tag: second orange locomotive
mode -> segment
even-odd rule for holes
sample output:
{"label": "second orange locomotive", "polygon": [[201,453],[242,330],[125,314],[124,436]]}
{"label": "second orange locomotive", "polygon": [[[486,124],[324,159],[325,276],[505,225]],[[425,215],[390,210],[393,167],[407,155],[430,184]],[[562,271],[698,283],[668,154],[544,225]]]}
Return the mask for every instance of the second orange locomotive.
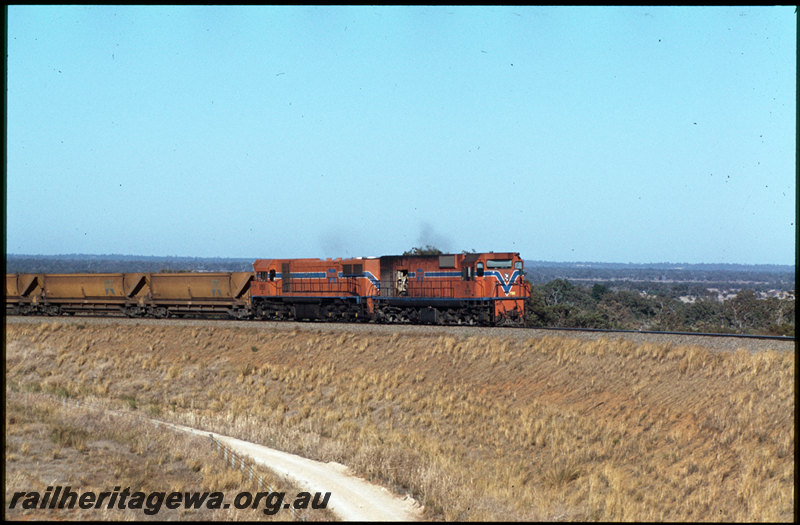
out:
{"label": "second orange locomotive", "polygon": [[523,262],[517,252],[432,255],[387,256],[371,258],[331,259],[260,259],[253,264],[254,276],[250,291],[252,312],[255,319],[309,319],[374,320],[380,322],[452,324],[518,324],[524,318],[524,301],[531,293],[523,275]]}

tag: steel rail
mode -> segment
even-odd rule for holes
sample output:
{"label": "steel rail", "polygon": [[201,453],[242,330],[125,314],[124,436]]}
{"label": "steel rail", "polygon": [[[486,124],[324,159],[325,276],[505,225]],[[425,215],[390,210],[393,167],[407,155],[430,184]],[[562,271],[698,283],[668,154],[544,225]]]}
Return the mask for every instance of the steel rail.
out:
{"label": "steel rail", "polygon": [[[783,341],[795,341],[795,336],[783,336],[752,334],[715,333],[667,331],[610,329],[564,327],[538,327],[505,325],[507,326],[483,326],[483,328],[507,328],[523,330],[538,330],[584,332],[590,333],[668,335],[728,338],[757,339]],[[42,315],[32,315],[6,314],[7,317],[32,318],[105,318],[138,319],[144,320],[151,319],[166,321],[188,319],[200,319],[208,321],[234,321],[254,323],[261,321],[257,319],[245,319],[223,318],[218,317],[221,313],[180,317],[159,318],[145,317],[129,317],[121,313],[108,313],[104,315],[97,313],[90,313],[86,312],[70,316],[58,315],[54,316]],[[379,325],[392,326],[418,326],[469,327],[474,325],[442,324],[374,323]],[[325,320],[324,323],[337,324],[365,324],[359,323],[332,321]],[[311,321],[286,320],[286,322],[315,322]],[[265,321],[269,322],[284,322],[282,321]]]}
{"label": "steel rail", "polygon": [[588,328],[556,327],[521,327],[519,328],[530,329],[560,331],[565,331],[611,333],[645,334],[660,335],[700,336],[703,337],[721,337],[740,338],[761,339],[785,341],[795,341],[795,336],[779,336],[771,335],[749,334],[717,333],[695,332],[663,331],[641,330],[604,329]]}

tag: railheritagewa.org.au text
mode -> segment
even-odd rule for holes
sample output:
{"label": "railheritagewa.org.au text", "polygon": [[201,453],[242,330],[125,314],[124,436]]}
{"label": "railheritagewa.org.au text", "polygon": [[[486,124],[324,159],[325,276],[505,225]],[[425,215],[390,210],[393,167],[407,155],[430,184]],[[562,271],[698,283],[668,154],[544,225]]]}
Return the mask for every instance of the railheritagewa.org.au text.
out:
{"label": "railheritagewa.org.au text", "polygon": [[152,491],[147,493],[117,486],[113,490],[100,492],[88,491],[79,492],[69,487],[56,486],[46,488],[45,492],[35,491],[21,491],[13,493],[8,508],[29,510],[38,509],[128,509],[141,510],[144,514],[151,515],[157,514],[163,509],[228,509],[232,507],[236,509],[260,509],[265,515],[274,515],[282,509],[299,510],[327,508],[331,492],[300,492],[293,496],[287,496],[286,492],[273,491],[257,492],[240,492],[230,501],[225,501],[225,494],[221,492],[182,492]]}

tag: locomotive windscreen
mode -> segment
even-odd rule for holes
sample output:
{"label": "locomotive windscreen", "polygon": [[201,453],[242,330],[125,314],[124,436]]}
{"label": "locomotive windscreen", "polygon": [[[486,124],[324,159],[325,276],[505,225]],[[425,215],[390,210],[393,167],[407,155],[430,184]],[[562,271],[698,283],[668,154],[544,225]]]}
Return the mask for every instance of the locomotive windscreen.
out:
{"label": "locomotive windscreen", "polygon": [[512,268],[512,262],[511,258],[506,260],[487,260],[487,268],[491,269],[492,268]]}

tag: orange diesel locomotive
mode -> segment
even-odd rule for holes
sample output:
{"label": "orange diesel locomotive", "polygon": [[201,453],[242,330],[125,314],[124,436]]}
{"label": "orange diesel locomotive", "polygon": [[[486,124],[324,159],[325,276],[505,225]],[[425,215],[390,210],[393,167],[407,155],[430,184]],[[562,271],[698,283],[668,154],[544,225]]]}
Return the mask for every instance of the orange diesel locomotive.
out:
{"label": "orange diesel locomotive", "polygon": [[517,252],[431,255],[387,256],[372,258],[336,259],[261,259],[254,263],[254,276],[250,290],[252,314],[257,319],[293,319],[374,320],[380,322],[451,324],[519,324],[524,316],[524,301],[531,293],[523,275],[523,262]]}
{"label": "orange diesel locomotive", "polygon": [[255,261],[252,272],[121,273],[117,274],[6,274],[6,313],[26,315],[126,315],[132,317],[231,317],[239,319],[310,319],[399,323],[462,324],[520,324],[524,317],[524,302],[531,292],[523,276],[523,262],[517,253],[490,253],[396,256],[342,259],[264,259]]}

